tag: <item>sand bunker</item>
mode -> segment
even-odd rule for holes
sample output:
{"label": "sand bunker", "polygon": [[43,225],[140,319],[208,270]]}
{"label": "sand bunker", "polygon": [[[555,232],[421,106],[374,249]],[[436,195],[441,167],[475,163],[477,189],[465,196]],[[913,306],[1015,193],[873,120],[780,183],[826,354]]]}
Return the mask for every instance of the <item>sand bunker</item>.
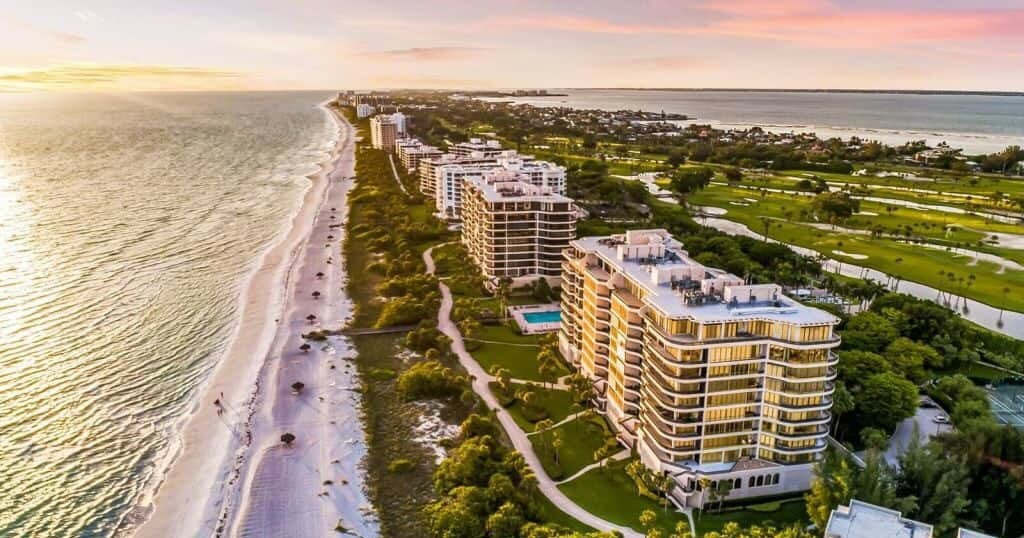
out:
{"label": "sand bunker", "polygon": [[847,257],[852,259],[861,260],[867,259],[868,257],[867,255],[852,253],[848,253],[844,251],[840,250],[832,250],[832,253],[836,255]]}

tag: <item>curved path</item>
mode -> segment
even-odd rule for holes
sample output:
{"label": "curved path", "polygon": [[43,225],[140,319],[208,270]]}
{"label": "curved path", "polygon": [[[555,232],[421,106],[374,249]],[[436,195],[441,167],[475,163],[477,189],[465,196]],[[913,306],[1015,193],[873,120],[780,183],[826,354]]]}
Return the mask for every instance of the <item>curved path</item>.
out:
{"label": "curved path", "polygon": [[[442,300],[438,315],[438,329],[452,340],[451,349],[457,356],[461,364],[472,377],[472,388],[494,412],[507,434],[515,449],[523,455],[525,461],[537,477],[540,491],[556,506],[565,513],[583,523],[601,531],[616,531],[622,534],[624,538],[644,538],[642,534],[630,528],[618,525],[595,516],[578,505],[558,489],[557,484],[545,472],[527,436],[519,427],[505,408],[501,406],[489,389],[488,384],[494,378],[484,370],[466,350],[461,334],[450,317],[453,301],[451,293],[446,283],[439,282]],[[423,259],[429,275],[435,272],[435,265],[431,255],[433,247],[423,252]]]}

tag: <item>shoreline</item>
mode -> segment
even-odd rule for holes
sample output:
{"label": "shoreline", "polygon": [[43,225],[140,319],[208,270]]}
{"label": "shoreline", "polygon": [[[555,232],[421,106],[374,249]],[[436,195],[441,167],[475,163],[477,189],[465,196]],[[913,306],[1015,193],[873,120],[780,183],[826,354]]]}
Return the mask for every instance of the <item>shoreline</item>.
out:
{"label": "shoreline", "polygon": [[[313,174],[287,230],[276,243],[264,251],[239,300],[241,315],[229,347],[203,386],[184,427],[172,442],[178,450],[167,458],[171,461],[144,509],[149,517],[136,528],[136,536],[172,536],[221,535],[236,513],[231,507],[241,505],[246,497],[240,481],[244,467],[253,456],[250,446],[262,446],[267,434],[252,427],[263,410],[264,388],[279,363],[272,354],[282,346],[282,333],[289,334],[288,313],[296,308],[289,292],[296,288],[296,270],[303,265],[302,255],[312,233],[337,176],[351,177],[354,129],[323,102],[321,107],[334,126],[337,138],[330,154]],[[328,292],[342,289],[333,283],[323,289],[325,299],[322,304],[348,301],[341,290],[333,299]],[[332,280],[345,280],[343,264],[328,265]],[[325,314],[321,320],[342,323],[348,315],[343,303],[338,319]],[[216,399],[224,401],[224,415],[217,415]],[[347,155],[348,174],[339,174],[345,167]],[[362,480],[354,476],[352,482],[361,484]],[[343,212],[347,205],[343,203],[339,207]]]}

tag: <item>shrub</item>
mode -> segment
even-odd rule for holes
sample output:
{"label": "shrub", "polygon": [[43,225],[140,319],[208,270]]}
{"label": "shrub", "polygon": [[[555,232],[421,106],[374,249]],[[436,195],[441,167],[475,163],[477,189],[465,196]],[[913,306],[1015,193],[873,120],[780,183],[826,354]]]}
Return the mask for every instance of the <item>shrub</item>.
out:
{"label": "shrub", "polygon": [[445,398],[460,395],[466,382],[465,378],[456,374],[450,369],[433,360],[428,360],[414,365],[408,370],[402,373],[398,379],[398,388],[403,397],[407,400],[412,400],[430,398]]}
{"label": "shrub", "polygon": [[396,474],[408,472],[415,468],[415,463],[409,459],[401,458],[393,461],[388,465],[387,469],[389,473]]}
{"label": "shrub", "polygon": [[389,380],[395,378],[397,374],[394,370],[386,368],[370,368],[367,373],[368,377],[372,379],[380,381],[384,381]]}

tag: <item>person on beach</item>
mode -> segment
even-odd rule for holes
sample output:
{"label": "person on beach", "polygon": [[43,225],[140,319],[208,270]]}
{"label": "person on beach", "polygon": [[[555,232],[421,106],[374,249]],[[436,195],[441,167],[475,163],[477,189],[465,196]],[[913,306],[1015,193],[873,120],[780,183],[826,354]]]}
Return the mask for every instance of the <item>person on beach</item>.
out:
{"label": "person on beach", "polygon": [[216,399],[213,404],[217,407],[217,411],[218,417],[222,415],[224,410],[220,399]]}

